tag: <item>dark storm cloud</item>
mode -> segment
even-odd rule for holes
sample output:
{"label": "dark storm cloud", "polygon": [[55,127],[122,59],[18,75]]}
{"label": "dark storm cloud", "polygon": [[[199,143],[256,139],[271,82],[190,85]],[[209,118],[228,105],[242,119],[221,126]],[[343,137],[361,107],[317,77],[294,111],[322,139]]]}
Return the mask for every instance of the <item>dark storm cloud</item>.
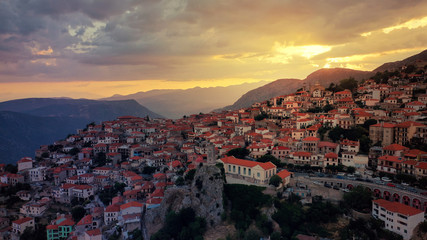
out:
{"label": "dark storm cloud", "polygon": [[[0,64],[13,63],[16,68],[0,67],[0,75],[6,68],[9,75],[13,73],[12,69],[31,75],[41,73],[59,80],[74,77],[71,67],[85,69],[83,72],[93,77],[114,74],[121,76],[120,72],[111,72],[102,66],[130,66],[133,72],[126,75],[129,79],[133,73],[155,78],[174,77],[183,79],[201,75],[211,66],[210,72],[217,73],[217,68],[226,66],[231,72],[233,67],[229,64],[212,60],[216,55],[220,59],[229,60],[240,59],[240,63],[252,61],[248,68],[252,69],[260,61],[274,57],[276,53],[271,50],[276,43],[292,46],[317,45],[334,46],[331,50],[312,58],[317,61],[321,61],[328,57],[336,57],[359,53],[369,53],[379,49],[389,50],[399,45],[408,45],[415,48],[423,45],[426,38],[421,29],[396,31],[389,35],[382,33],[375,33],[369,38],[361,37],[361,33],[375,31],[426,15],[427,1],[411,0],[345,1],[339,0],[321,1],[317,0],[297,1],[268,0],[264,1],[196,0],[149,0],[145,1],[131,0],[0,0]],[[307,60],[300,56],[291,56],[293,64],[307,64]],[[403,36],[415,32],[417,40]],[[194,65],[200,66],[202,73],[195,73],[199,70]],[[269,61],[260,63],[266,65],[266,72]],[[240,66],[233,69],[241,70],[245,67]],[[8,80],[0,76],[0,81]],[[170,72],[162,71],[166,67]]]}

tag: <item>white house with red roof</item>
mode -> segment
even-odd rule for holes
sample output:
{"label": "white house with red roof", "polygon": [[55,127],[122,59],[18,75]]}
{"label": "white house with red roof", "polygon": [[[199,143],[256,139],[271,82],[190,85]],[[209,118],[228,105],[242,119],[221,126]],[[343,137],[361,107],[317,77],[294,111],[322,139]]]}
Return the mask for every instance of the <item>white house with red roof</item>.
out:
{"label": "white house with red roof", "polygon": [[426,104],[419,101],[413,101],[408,103],[407,104],[406,102],[405,107],[415,109],[417,111],[418,111],[426,107]]}
{"label": "white house with red roof", "polygon": [[387,230],[394,232],[402,236],[406,240],[411,238],[414,230],[416,226],[420,223],[424,221],[424,213],[422,210],[414,208],[398,202],[392,202],[382,199],[372,200],[372,216],[384,222],[384,225]]}
{"label": "white house with red roof", "polygon": [[12,233],[19,236],[20,235],[24,232],[26,228],[33,228],[33,230],[35,226],[35,222],[34,218],[30,217],[24,217],[26,218],[21,218],[12,222]]}
{"label": "white house with red roof", "polygon": [[288,186],[290,182],[291,174],[290,172],[284,169],[283,170],[277,173],[277,174],[282,180],[281,186],[278,187]]}
{"label": "white house with red roof", "polygon": [[419,162],[415,167],[415,174],[417,178],[427,177],[427,162]]}
{"label": "white house with red roof", "polygon": [[223,163],[226,175],[233,178],[241,179],[245,180],[249,182],[261,184],[268,184],[269,180],[272,176],[276,174],[277,168],[273,163],[269,162],[264,163],[252,161],[248,160],[238,159],[232,156],[230,156],[218,160],[218,162]]}
{"label": "white house with red roof", "polygon": [[33,160],[29,157],[25,157],[21,159],[17,162],[18,168],[18,172],[20,172],[24,170],[33,168]]}
{"label": "white house with red roof", "polygon": [[272,156],[273,156],[282,161],[284,161],[289,154],[291,150],[290,148],[283,146],[277,146],[272,149]]}
{"label": "white house with red roof", "polygon": [[105,208],[104,215],[104,221],[106,225],[114,221],[117,221],[120,213],[120,204],[111,204]]}
{"label": "white house with red roof", "polygon": [[120,213],[123,217],[123,215],[134,214],[142,214],[143,210],[144,204],[141,203],[136,201],[133,201],[120,205]]}
{"label": "white house with red roof", "polygon": [[84,240],[102,240],[102,233],[100,229],[101,228],[94,228],[96,229],[86,231],[84,234]]}
{"label": "white house with red roof", "polygon": [[387,173],[396,174],[400,172],[402,168],[402,164],[404,160],[402,158],[395,156],[385,155],[378,158],[378,163],[377,170],[383,172]]}

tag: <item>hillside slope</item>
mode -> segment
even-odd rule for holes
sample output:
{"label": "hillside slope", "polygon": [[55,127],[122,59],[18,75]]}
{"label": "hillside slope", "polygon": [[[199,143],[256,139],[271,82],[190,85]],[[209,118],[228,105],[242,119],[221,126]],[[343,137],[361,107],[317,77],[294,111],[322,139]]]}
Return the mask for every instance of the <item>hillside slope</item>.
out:
{"label": "hillside slope", "polygon": [[79,119],[64,117],[44,117],[32,116],[27,114],[5,111],[0,111],[0,163],[14,163],[21,158],[27,156],[33,157],[35,150],[39,148],[40,145],[49,144],[60,139],[64,139],[68,134],[76,132],[76,129],[83,128],[87,122],[85,119]]}
{"label": "hillside slope", "polygon": [[317,82],[323,86],[328,87],[331,82],[336,83],[343,79],[352,77],[358,80],[370,77],[372,73],[371,72],[340,68],[336,68],[332,69],[321,69],[314,72],[307,76],[304,80],[294,79],[280,79],[248,92],[238,99],[234,104],[221,109],[216,110],[214,111],[229,110],[234,110],[251,106],[254,102],[261,102],[269,99],[276,96],[285,95],[294,92],[305,85],[308,86]]}

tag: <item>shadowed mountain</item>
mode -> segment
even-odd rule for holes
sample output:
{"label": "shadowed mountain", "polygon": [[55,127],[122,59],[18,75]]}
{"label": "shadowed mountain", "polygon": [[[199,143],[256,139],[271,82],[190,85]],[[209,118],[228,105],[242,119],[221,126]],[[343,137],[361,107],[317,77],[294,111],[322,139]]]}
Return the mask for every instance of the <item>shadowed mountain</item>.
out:
{"label": "shadowed mountain", "polygon": [[201,112],[204,113],[212,111],[212,110],[232,103],[238,99],[243,94],[250,90],[265,84],[267,82],[259,82],[255,83],[247,83],[239,85],[234,85],[226,87],[218,87],[202,88],[198,87],[184,90],[153,90],[145,92],[140,92],[129,95],[116,95],[101,100],[111,100],[134,99],[139,103],[144,105],[162,115],[169,118],[180,118],[184,115],[196,114]]}
{"label": "shadowed mountain", "polygon": [[65,137],[69,134],[76,133],[76,130],[84,128],[87,123],[94,122],[113,120],[120,116],[130,115],[134,116],[143,117],[149,116],[154,118],[162,116],[152,112],[139,104],[134,100],[110,101],[101,101],[82,99],[62,99],[40,98],[29,98],[9,101],[0,103],[0,163],[11,163],[15,162],[21,158],[27,156],[34,157],[34,151],[44,144],[50,144],[54,141]]}
{"label": "shadowed mountain", "polygon": [[5,111],[0,111],[0,163],[14,163],[21,158],[27,156],[33,157],[35,150],[39,148],[40,145],[47,144],[51,144],[55,141],[65,138],[68,134],[76,132],[76,129],[83,128],[88,120],[65,117],[40,117],[21,113]]}
{"label": "shadowed mountain", "polygon": [[256,102],[261,102],[277,96],[289,94],[304,86],[304,85],[308,86],[317,82],[323,86],[328,87],[331,82],[336,83],[343,79],[352,77],[358,80],[370,77],[372,74],[371,72],[340,68],[335,68],[333,69],[321,69],[314,72],[307,76],[305,80],[293,79],[280,79],[248,92],[238,99],[234,104],[221,109],[216,110],[214,111],[229,110],[234,110],[249,107]]}
{"label": "shadowed mountain", "polygon": [[8,101],[0,103],[0,111],[11,111],[29,114],[34,116],[55,117],[66,117],[86,119],[88,121],[93,121],[98,122],[108,120],[112,120],[120,116],[129,115],[141,117],[149,116],[155,118],[162,118],[162,116],[151,111],[145,107],[140,105],[134,100],[106,101],[102,101],[83,99],[63,99],[41,98],[30,98],[26,99],[21,99]]}
{"label": "shadowed mountain", "polygon": [[372,71],[375,72],[383,72],[387,70],[388,71],[393,71],[401,69],[403,66],[412,65],[419,67],[423,67],[427,65],[427,50],[424,50],[424,51],[418,54],[412,56],[400,61],[398,61],[386,63]]}

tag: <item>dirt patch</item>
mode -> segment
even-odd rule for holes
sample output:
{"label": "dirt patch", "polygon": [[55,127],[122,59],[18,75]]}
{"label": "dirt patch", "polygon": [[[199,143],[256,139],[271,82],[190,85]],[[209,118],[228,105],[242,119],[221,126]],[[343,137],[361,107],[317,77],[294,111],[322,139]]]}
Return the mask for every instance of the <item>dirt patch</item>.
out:
{"label": "dirt patch", "polygon": [[233,224],[229,224],[221,223],[221,224],[213,228],[208,229],[204,236],[204,239],[207,240],[211,240],[224,239],[228,236],[226,235],[234,235],[236,231],[236,230]]}
{"label": "dirt patch", "polygon": [[346,227],[349,223],[349,219],[343,217],[339,217],[337,221],[338,222],[325,224],[323,225],[327,230],[328,232],[332,233],[332,235],[331,239],[339,239],[339,232],[342,228]]}

